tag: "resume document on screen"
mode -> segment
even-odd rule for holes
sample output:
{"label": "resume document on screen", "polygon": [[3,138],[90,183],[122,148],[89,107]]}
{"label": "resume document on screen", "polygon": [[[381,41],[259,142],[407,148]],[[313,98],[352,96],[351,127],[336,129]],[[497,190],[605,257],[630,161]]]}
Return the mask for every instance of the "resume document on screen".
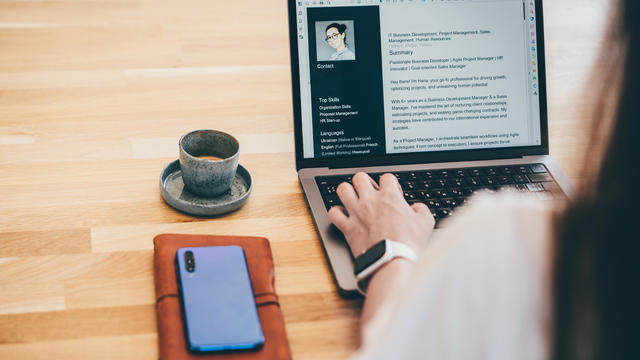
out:
{"label": "resume document on screen", "polygon": [[303,145],[305,158],[335,157],[541,145],[540,114],[537,86],[535,24],[523,2],[515,0],[438,3],[387,4],[360,6],[305,7],[307,32],[299,48]]}

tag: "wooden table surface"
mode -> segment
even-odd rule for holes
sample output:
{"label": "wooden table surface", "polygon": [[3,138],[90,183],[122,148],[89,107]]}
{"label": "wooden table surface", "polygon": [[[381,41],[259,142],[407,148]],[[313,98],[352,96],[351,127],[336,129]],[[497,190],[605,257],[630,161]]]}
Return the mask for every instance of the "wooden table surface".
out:
{"label": "wooden table surface", "polygon": [[[346,358],[356,347],[360,300],[344,300],[338,295],[298,182],[294,165],[286,3],[282,0],[212,1],[144,0],[1,0],[0,5],[0,359],[157,359],[157,343],[152,266],[152,238],[163,232],[254,235],[270,238],[276,266],[276,284],[293,354],[296,359]],[[597,96],[583,89],[602,35],[606,0],[565,0],[546,3],[551,152],[574,182],[579,182],[579,167],[587,137],[584,110]],[[256,184],[248,203],[237,212],[215,219],[194,218],[174,211],[161,200],[158,186],[160,170],[177,156],[177,138],[189,130],[211,127],[237,135],[243,147],[240,162],[252,172]]]}

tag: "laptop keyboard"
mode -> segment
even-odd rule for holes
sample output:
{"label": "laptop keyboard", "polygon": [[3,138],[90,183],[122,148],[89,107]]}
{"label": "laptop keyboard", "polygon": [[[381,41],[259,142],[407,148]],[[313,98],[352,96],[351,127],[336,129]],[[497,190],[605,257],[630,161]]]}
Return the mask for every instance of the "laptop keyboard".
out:
{"label": "laptop keyboard", "polygon": [[[469,197],[475,192],[481,190],[503,190],[519,192],[531,192],[543,200],[564,199],[564,195],[544,164],[525,164],[522,165],[462,168],[398,172],[393,172],[402,187],[405,200],[410,204],[421,202],[427,205],[436,220],[436,228],[441,220],[451,215],[458,206],[469,202]],[[341,203],[336,191],[339,184],[343,182],[351,182],[352,175],[335,175],[314,178],[322,195],[327,210]],[[370,175],[377,183],[382,173],[371,173]]]}

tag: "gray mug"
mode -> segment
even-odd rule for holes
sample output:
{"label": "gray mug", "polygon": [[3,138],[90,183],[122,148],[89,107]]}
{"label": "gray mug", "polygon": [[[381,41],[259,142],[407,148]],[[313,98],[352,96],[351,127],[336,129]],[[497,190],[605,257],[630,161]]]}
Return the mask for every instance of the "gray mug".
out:
{"label": "gray mug", "polygon": [[224,193],[230,188],[236,173],[239,154],[239,143],[234,137],[226,133],[214,130],[197,130],[185,134],[179,141],[179,160],[184,184],[189,192],[204,197],[214,197]]}

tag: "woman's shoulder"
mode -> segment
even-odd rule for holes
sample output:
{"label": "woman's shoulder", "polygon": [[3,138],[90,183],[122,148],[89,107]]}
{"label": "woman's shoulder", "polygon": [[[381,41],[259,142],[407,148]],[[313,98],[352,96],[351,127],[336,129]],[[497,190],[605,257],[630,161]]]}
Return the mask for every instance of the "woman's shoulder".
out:
{"label": "woman's shoulder", "polygon": [[355,60],[355,54],[349,47],[345,47],[343,51],[338,54],[335,56],[341,60]]}

